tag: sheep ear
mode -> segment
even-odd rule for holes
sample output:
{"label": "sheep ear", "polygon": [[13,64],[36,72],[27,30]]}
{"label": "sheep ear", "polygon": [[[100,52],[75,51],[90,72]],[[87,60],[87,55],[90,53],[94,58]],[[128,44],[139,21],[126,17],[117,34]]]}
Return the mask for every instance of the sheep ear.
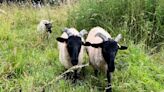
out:
{"label": "sheep ear", "polygon": [[87,46],[86,43],[82,42],[82,45]]}
{"label": "sheep ear", "polygon": [[86,42],[84,43],[83,41],[82,45],[86,46],[90,46],[92,44],[90,42]]}
{"label": "sheep ear", "polygon": [[102,47],[102,43],[94,44],[89,43],[91,42],[87,42],[86,41],[85,46],[91,46],[96,48],[101,47]]}
{"label": "sheep ear", "polygon": [[45,26],[49,25],[47,24],[46,22]]}
{"label": "sheep ear", "polygon": [[96,48],[101,47],[102,47],[102,43],[97,43],[99,44],[91,44],[91,46]]}
{"label": "sheep ear", "polygon": [[129,47],[125,46],[121,46],[120,45],[119,50],[125,50]]}
{"label": "sheep ear", "polygon": [[58,41],[61,42],[67,42],[67,39],[59,37],[55,39]]}

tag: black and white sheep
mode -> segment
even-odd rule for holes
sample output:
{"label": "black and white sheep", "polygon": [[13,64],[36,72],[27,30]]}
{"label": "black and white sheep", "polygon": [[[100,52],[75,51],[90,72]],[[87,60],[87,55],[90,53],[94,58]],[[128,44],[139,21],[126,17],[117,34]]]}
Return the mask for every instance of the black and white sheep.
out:
{"label": "black and white sheep", "polygon": [[31,1],[33,5],[33,7],[35,7],[38,8],[36,7],[40,8],[44,6],[45,4],[44,0],[31,0]]}
{"label": "black and white sheep", "polygon": [[51,22],[47,20],[41,20],[37,27],[37,31],[41,36],[42,39],[49,38],[50,38],[50,34],[52,33],[52,22]]}
{"label": "black and white sheep", "polygon": [[[59,59],[62,65],[67,69],[71,68],[73,66],[78,65],[82,65],[83,61],[84,48],[83,44],[84,46],[84,41],[83,37],[86,33],[87,35],[87,31],[83,30],[79,32],[74,28],[65,28],[63,34],[59,37],[57,39],[58,43],[59,55]],[[77,72],[79,71],[75,71],[74,73],[74,77],[76,80],[77,76]]]}
{"label": "black and white sheep", "polygon": [[110,92],[112,91],[111,88],[111,72],[114,72],[115,68],[114,62],[118,49],[123,50],[128,48],[124,46],[120,46],[118,43],[118,42],[121,38],[121,34],[120,34],[114,39],[112,39],[110,34],[102,28],[100,27],[95,27],[93,28],[92,28],[88,34],[86,41],[86,43],[84,43],[88,46],[86,47],[88,55],[89,55],[89,59],[90,63],[93,67],[95,71],[95,75],[97,76],[97,74],[98,70],[102,70],[106,73],[108,81],[108,89],[106,89],[106,92]]}

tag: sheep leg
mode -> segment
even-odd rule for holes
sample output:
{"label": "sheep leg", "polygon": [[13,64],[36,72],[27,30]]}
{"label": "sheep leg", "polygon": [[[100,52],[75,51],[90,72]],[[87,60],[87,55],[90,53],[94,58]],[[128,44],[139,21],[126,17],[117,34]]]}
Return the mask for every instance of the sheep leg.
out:
{"label": "sheep leg", "polygon": [[67,78],[65,79],[71,79],[72,72],[67,72],[69,73],[66,73],[65,77]]}
{"label": "sheep leg", "polygon": [[79,77],[77,71],[78,70],[74,70],[73,79],[73,83],[76,83],[76,81]]}
{"label": "sheep leg", "polygon": [[98,75],[98,70],[96,69],[94,69],[94,73],[97,78]]}
{"label": "sheep leg", "polygon": [[106,92],[112,92],[111,83],[111,71],[110,73],[108,69],[107,72],[107,78],[108,82]]}

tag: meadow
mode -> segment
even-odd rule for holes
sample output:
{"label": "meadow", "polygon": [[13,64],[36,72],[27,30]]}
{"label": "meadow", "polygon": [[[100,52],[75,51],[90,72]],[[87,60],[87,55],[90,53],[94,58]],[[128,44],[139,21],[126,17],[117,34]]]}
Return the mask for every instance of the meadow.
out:
{"label": "meadow", "polygon": [[[163,0],[158,0],[154,13],[153,8],[154,4],[153,0],[142,0],[144,1],[136,0],[118,0],[118,3],[113,0],[81,0],[75,4],[71,5],[53,6],[47,6],[40,9],[29,6],[23,6],[11,5],[9,6],[5,4],[0,5],[0,9],[4,10],[6,13],[0,12],[0,92],[43,92],[41,91],[50,92],[104,92],[105,87],[106,83],[106,76],[102,73],[98,78],[94,77],[94,73],[91,66],[87,66],[85,70],[86,76],[75,84],[71,84],[70,80],[61,79],[57,81],[53,80],[66,70],[64,68],[59,62],[57,44],[56,37],[60,36],[63,28],[68,27],[74,27],[78,29],[78,30],[85,29],[89,31],[89,29],[95,26],[100,26],[106,29],[114,38],[118,33],[122,33],[124,38],[121,40],[120,44],[128,46],[128,50],[124,51],[119,51],[115,60],[116,68],[112,78],[112,84],[113,92],[164,92],[164,30],[164,22],[163,24],[164,14],[163,10],[164,8],[164,4]],[[36,30],[37,25],[41,19],[48,19],[53,21],[52,35],[49,40],[40,40],[39,36]],[[86,64],[88,62],[88,58],[86,54],[84,58]]]}

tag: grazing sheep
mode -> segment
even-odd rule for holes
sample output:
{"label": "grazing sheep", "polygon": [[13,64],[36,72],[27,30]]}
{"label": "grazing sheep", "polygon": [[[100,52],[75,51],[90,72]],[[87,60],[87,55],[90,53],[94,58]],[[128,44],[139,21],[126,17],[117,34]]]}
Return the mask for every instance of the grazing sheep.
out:
{"label": "grazing sheep", "polygon": [[40,8],[44,6],[45,4],[44,0],[31,0],[33,7],[38,8]]}
{"label": "grazing sheep", "polygon": [[86,41],[85,45],[88,47],[86,47],[88,55],[89,55],[89,59],[90,63],[93,67],[95,71],[95,75],[97,76],[98,69],[99,70],[104,70],[107,75],[108,83],[108,87],[107,85],[108,89],[107,88],[106,92],[112,92],[111,87],[111,72],[114,72],[115,68],[114,62],[118,49],[123,50],[128,48],[124,46],[120,46],[118,43],[118,42],[121,38],[121,34],[118,35],[115,39],[115,40],[111,38],[110,34],[102,28],[100,27],[93,27],[95,28],[91,29],[86,40]]}
{"label": "grazing sheep", "polygon": [[51,29],[52,27],[52,22],[51,22],[47,20],[41,20],[37,27],[37,31],[41,36],[42,39],[49,38],[50,38],[50,35],[52,31]]}
{"label": "grazing sheep", "polygon": [[[64,65],[65,68],[68,69],[72,67],[73,66],[78,65],[82,65],[83,61],[84,48],[83,44],[84,46],[84,41],[83,36],[88,33],[87,32],[86,30],[83,30],[79,32],[74,28],[65,28],[63,34],[61,35],[62,36],[57,38],[58,44],[59,54],[59,58],[62,65]],[[77,78],[77,71],[78,70],[74,71],[74,77],[76,81]]]}
{"label": "grazing sheep", "polygon": [[4,3],[3,2],[3,0],[0,0],[0,4]]}

